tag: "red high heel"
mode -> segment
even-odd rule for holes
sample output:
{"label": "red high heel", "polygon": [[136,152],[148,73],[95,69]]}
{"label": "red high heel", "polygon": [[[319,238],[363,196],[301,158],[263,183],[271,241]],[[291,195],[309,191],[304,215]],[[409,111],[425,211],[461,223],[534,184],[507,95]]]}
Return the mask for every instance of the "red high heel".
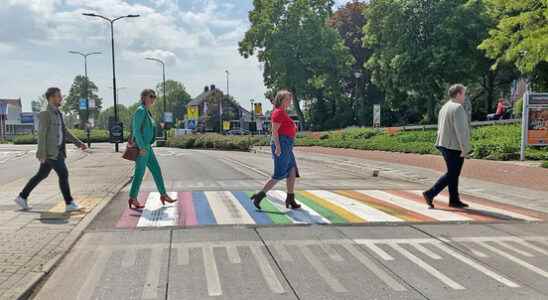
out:
{"label": "red high heel", "polygon": [[167,195],[162,195],[160,198],[160,200],[163,206],[166,202],[169,203],[173,203],[177,201],[177,199],[174,199],[170,198],[170,196],[166,194]]}
{"label": "red high heel", "polygon": [[131,210],[133,208],[138,209],[143,209],[145,207],[144,205],[139,203],[136,199],[130,198],[128,201],[128,205]]}

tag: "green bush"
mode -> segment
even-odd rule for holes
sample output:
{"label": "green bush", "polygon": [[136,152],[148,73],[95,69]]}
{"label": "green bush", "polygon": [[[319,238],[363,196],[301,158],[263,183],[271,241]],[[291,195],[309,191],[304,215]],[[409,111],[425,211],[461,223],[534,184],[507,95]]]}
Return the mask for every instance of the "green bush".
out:
{"label": "green bush", "polygon": [[548,160],[546,161],[544,161],[542,165],[543,168],[548,168]]}
{"label": "green bush", "polygon": [[254,142],[258,142],[258,139],[245,136],[227,136],[211,133],[206,134],[191,134],[168,138],[167,147],[172,147],[189,149],[193,148],[198,149],[233,150],[242,151],[249,151]]}
{"label": "green bush", "polygon": [[[90,132],[90,143],[98,143],[109,142],[109,132],[106,130],[99,129],[95,129]],[[20,135],[15,138],[14,144],[36,144],[37,142],[36,138],[31,134],[27,134],[23,135]],[[76,137],[82,141],[87,142],[87,134],[85,130],[77,129],[73,129],[69,131]],[[124,132],[124,139],[127,140],[129,133],[126,129]]]}

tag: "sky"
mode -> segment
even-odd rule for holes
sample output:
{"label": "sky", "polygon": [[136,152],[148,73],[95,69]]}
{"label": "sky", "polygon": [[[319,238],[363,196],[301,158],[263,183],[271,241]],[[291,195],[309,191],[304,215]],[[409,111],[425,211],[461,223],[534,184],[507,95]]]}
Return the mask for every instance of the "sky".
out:
{"label": "sky", "polygon": [[[115,23],[116,74],[119,102],[126,105],[136,102],[142,89],[153,88],[162,78],[162,69],[160,64],[145,60],[146,57],[155,57],[166,61],[166,78],[182,82],[193,98],[203,91],[204,86],[212,84],[226,91],[225,69],[230,72],[230,92],[244,107],[248,107],[250,98],[263,102],[266,109],[271,105],[263,98],[266,90],[263,82],[262,67],[256,58],[245,59],[238,53],[238,44],[249,27],[248,13],[252,8],[252,0],[0,0],[0,18],[2,22],[0,29],[0,98],[22,98],[24,111],[30,111],[30,103],[42,95],[49,86],[59,86],[67,95],[75,76],[84,73],[83,57],[67,53],[71,51],[92,52],[99,51],[103,54],[88,57],[88,77],[97,85],[105,107],[113,105],[110,25],[104,20],[82,16],[90,12],[112,17],[130,14],[141,14],[139,18],[123,19]],[[348,0],[336,0],[336,7],[343,5]]]}

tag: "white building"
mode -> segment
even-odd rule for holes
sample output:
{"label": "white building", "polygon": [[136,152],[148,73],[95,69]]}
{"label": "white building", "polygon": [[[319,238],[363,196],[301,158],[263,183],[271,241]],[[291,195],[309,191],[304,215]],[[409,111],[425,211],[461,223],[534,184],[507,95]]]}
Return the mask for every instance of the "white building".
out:
{"label": "white building", "polygon": [[32,133],[34,129],[34,120],[37,120],[35,115],[30,119],[28,113],[23,113],[22,108],[21,99],[0,99],[0,139],[12,139],[16,134]]}

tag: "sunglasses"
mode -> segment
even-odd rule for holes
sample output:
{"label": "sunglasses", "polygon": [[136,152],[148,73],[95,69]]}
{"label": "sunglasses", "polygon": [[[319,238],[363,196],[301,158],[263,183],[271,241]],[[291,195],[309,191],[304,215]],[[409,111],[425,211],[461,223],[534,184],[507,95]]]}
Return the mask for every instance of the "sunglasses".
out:
{"label": "sunglasses", "polygon": [[149,95],[150,98],[155,99],[158,97],[155,95]]}

